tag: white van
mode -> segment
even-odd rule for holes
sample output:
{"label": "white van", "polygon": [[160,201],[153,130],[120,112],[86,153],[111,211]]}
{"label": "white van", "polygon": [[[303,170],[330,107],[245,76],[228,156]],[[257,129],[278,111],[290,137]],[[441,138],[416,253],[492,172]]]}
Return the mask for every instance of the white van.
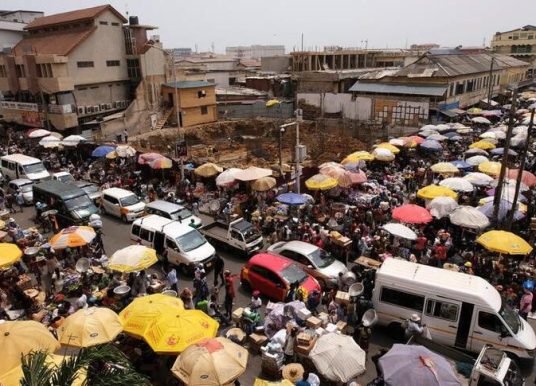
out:
{"label": "white van", "polygon": [[215,252],[214,248],[199,231],[184,223],[172,220],[156,215],[148,215],[133,222],[131,229],[131,239],[144,245],[155,249],[159,255],[164,257],[168,262],[178,266],[184,274],[192,274],[196,265],[203,264],[206,269],[212,268]]}
{"label": "white van", "polygon": [[50,179],[50,174],[45,168],[41,160],[21,154],[10,154],[12,155],[7,155],[0,158],[0,169],[6,180],[21,179],[25,178],[33,181],[34,182],[38,182]]}
{"label": "white van", "polygon": [[497,290],[484,279],[476,276],[423,265],[397,259],[387,259],[376,273],[374,290],[372,300],[379,319],[379,323],[394,330],[401,327],[402,323],[415,313],[419,315],[429,331],[433,341],[477,353],[487,344],[495,346],[520,358],[533,358],[536,350],[536,335],[531,326],[503,302]]}
{"label": "white van", "polygon": [[132,192],[124,189],[114,187],[102,191],[102,208],[103,212],[120,218],[125,222],[129,222],[135,220],[135,219],[144,215],[145,204]]}
{"label": "white van", "polygon": [[177,221],[182,222],[188,225],[192,224],[196,227],[202,226],[202,220],[198,217],[193,215],[191,211],[183,206],[173,203],[162,200],[156,200],[147,204],[145,210],[147,214],[153,214]]}

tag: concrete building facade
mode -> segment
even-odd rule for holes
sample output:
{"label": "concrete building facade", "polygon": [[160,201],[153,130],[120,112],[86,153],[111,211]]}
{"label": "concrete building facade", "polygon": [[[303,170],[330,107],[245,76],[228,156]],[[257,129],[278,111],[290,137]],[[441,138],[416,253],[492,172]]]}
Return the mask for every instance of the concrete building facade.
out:
{"label": "concrete building facade", "polygon": [[17,11],[0,11],[0,51],[7,52],[17,44],[24,37],[25,33],[24,27],[30,22],[39,17],[42,17],[45,13],[38,11],[15,10]]}
{"label": "concrete building facade", "polygon": [[[491,47],[494,52],[499,54],[506,55],[531,63],[536,68],[536,26],[530,25],[526,25],[526,26],[516,29],[504,32],[496,32],[491,41]],[[530,72],[535,72],[532,68]]]}
{"label": "concrete building facade", "polygon": [[249,46],[242,46],[226,47],[226,55],[230,56],[234,58],[243,58],[260,59],[264,57],[285,55],[285,45],[251,45]]}
{"label": "concrete building facade", "polygon": [[178,81],[176,82],[169,82],[162,86],[162,99],[166,106],[171,109],[170,121],[176,121],[175,104],[175,88],[178,96],[179,118],[181,121],[181,126],[187,127],[199,124],[208,123],[217,121],[218,116],[216,100],[215,84],[204,81]]}

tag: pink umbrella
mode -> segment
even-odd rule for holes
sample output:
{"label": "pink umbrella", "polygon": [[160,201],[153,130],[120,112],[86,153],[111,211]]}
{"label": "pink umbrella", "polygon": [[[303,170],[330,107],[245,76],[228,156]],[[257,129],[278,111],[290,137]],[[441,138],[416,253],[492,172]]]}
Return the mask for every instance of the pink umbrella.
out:
{"label": "pink umbrella", "polygon": [[354,172],[346,171],[337,179],[338,183],[339,186],[344,187],[346,188],[351,186],[352,185],[363,183],[367,181],[367,177],[363,171],[359,170],[358,172]]}
{"label": "pink umbrella", "polygon": [[407,204],[396,208],[392,212],[392,218],[401,222],[415,224],[423,224],[432,221],[432,216],[427,209],[417,205],[411,204]]}
{"label": "pink umbrella", "polygon": [[[521,181],[526,185],[530,187],[536,185],[536,176],[532,173],[528,171],[524,170],[522,172]],[[519,169],[509,169],[508,168],[507,173],[508,178],[515,180],[516,180],[519,173]]]}
{"label": "pink umbrella", "polygon": [[160,154],[156,153],[142,153],[138,158],[138,163],[142,165],[148,164],[153,161],[159,158],[164,158],[164,156]]}

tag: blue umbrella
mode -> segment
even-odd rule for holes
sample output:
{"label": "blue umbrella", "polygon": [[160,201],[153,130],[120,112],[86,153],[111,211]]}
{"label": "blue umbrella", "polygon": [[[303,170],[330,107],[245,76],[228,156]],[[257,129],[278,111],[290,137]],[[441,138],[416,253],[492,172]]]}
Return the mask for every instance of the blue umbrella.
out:
{"label": "blue umbrella", "polygon": [[[495,148],[490,151],[491,154],[496,155],[503,155],[504,151],[504,148]],[[509,149],[508,152],[508,154],[513,156],[517,156],[518,154],[517,152],[511,149]]]}
{"label": "blue umbrella", "polygon": [[426,150],[433,151],[441,151],[443,150],[442,146],[438,141],[432,140],[426,140],[419,146],[422,148]]}
{"label": "blue umbrella", "polygon": [[467,170],[471,170],[475,167],[474,166],[462,160],[456,160],[450,162],[459,169]]}
{"label": "blue umbrella", "polygon": [[[501,221],[506,218],[507,215],[513,204],[506,200],[502,199],[499,204],[498,219]],[[493,201],[489,202],[479,207],[477,209],[489,218],[493,218],[494,206]],[[516,209],[514,213],[514,220],[516,221],[520,220],[526,216],[520,211]]]}
{"label": "blue umbrella", "polygon": [[451,132],[447,132],[442,134],[442,135],[448,137],[446,138],[451,138],[459,135],[454,131]]}
{"label": "blue umbrella", "polygon": [[463,138],[461,136],[457,135],[455,136],[453,136],[447,139],[450,141],[461,141]]}
{"label": "blue umbrella", "polygon": [[285,193],[276,197],[277,201],[284,204],[289,205],[302,205],[306,203],[307,202],[307,198],[299,194],[293,193]]}
{"label": "blue umbrella", "polygon": [[91,157],[98,157],[96,158],[104,157],[109,153],[115,150],[115,147],[111,146],[103,145],[104,146],[100,146],[94,149],[91,155],[93,156]]}

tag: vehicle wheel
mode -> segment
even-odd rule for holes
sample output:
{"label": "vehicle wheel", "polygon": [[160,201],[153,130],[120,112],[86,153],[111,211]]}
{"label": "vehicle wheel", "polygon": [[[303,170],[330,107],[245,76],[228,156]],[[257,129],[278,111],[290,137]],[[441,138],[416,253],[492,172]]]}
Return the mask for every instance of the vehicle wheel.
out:
{"label": "vehicle wheel", "polygon": [[251,287],[250,283],[247,281],[241,281],[241,285],[244,290],[249,293],[252,290]]}
{"label": "vehicle wheel", "polygon": [[126,215],[121,215],[121,219],[124,223],[128,223],[128,219],[127,219]]}
{"label": "vehicle wheel", "polygon": [[396,322],[393,322],[388,325],[388,332],[391,337],[392,338],[398,341],[404,341],[405,339],[405,332],[400,323]]}

